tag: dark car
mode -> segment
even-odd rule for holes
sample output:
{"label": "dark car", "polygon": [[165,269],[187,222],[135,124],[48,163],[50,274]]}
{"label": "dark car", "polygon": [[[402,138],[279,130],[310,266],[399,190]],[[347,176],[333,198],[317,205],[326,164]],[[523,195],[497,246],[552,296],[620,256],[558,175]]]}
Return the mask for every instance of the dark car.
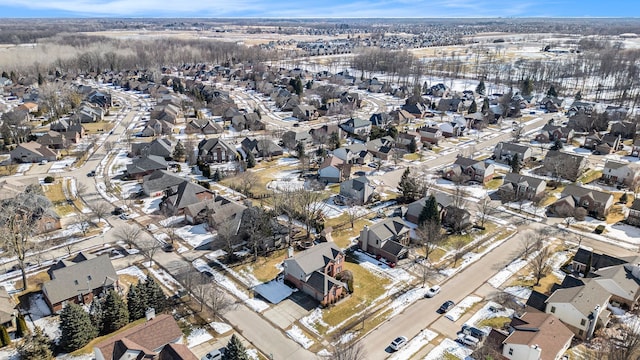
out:
{"label": "dark car", "polygon": [[94,170],[90,171],[88,174],[87,172],[87,177],[94,177],[96,174],[96,172],[97,171]]}
{"label": "dark car", "polygon": [[455,306],[455,304],[453,301],[449,300],[447,301],[441,305],[441,306],[438,310],[439,313],[445,313]]}
{"label": "dark car", "polygon": [[174,246],[170,243],[166,243],[162,248],[162,250],[166,252],[170,252],[174,251]]}
{"label": "dark car", "polygon": [[465,324],[465,325],[462,326],[462,331],[461,331],[463,334],[473,336],[473,337],[481,340],[486,336],[485,332],[479,329]]}
{"label": "dark car", "polygon": [[124,209],[120,207],[115,207],[113,211],[112,212],[113,215],[120,215],[124,213]]}

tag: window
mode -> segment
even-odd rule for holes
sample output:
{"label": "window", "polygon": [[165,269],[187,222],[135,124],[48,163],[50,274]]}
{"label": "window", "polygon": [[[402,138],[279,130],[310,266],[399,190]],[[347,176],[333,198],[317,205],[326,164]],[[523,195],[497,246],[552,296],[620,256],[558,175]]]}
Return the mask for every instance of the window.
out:
{"label": "window", "polygon": [[551,313],[555,313],[556,309],[556,307],[554,306],[552,306],[550,311]]}
{"label": "window", "polygon": [[586,319],[582,319],[580,324],[582,325],[580,326],[584,326],[586,323]]}
{"label": "window", "polygon": [[509,352],[508,350],[509,355],[513,355],[513,348],[509,348]]}

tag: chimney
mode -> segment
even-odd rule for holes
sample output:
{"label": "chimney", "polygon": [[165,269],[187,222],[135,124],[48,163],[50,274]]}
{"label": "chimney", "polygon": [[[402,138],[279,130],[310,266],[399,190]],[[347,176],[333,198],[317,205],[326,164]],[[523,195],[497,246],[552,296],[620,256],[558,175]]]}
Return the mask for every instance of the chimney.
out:
{"label": "chimney", "polygon": [[593,311],[589,314],[588,319],[588,325],[586,335],[586,339],[587,341],[591,340],[592,337],[596,326],[597,320],[600,311],[600,305],[596,305],[596,306]]}
{"label": "chimney", "polygon": [[287,256],[288,258],[292,258],[294,255],[294,251],[293,247],[290,246],[287,250]]}
{"label": "chimney", "polygon": [[153,308],[147,308],[145,312],[145,316],[147,321],[149,321],[155,318],[155,309]]}
{"label": "chimney", "polygon": [[368,248],[368,238],[369,228],[366,224],[360,234],[360,237],[361,247],[364,252],[366,252]]}

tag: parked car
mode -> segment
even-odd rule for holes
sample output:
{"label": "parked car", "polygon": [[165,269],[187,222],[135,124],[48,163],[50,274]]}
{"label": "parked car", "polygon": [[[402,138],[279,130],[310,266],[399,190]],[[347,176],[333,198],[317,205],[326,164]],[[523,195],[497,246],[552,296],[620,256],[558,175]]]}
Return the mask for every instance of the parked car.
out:
{"label": "parked car", "polygon": [[466,324],[462,326],[462,331],[461,331],[463,334],[473,336],[473,337],[481,340],[486,336],[485,332],[479,329],[469,325]]}
{"label": "parked car", "polygon": [[97,171],[94,170],[90,171],[88,174],[87,172],[87,177],[94,177],[96,174],[96,172]]}
{"label": "parked car", "polygon": [[476,347],[479,343],[480,341],[481,340],[472,336],[463,334],[459,334],[457,339],[456,340],[461,343],[470,347]]}
{"label": "parked car", "polygon": [[174,246],[170,243],[166,243],[162,248],[163,251],[168,252],[172,252],[174,250]]}
{"label": "parked car", "polygon": [[445,313],[455,306],[455,304],[453,301],[449,300],[445,301],[438,310],[439,313]]}
{"label": "parked car", "polygon": [[222,359],[222,354],[219,350],[215,349],[217,350],[213,350],[206,354],[200,359],[202,360],[218,360]]}
{"label": "parked car", "polygon": [[428,298],[434,297],[436,295],[441,291],[441,287],[439,285],[435,285],[428,289],[425,295]]}
{"label": "parked car", "polygon": [[407,343],[408,339],[404,336],[399,336],[391,342],[390,347],[392,350],[396,351],[403,347]]}
{"label": "parked car", "polygon": [[113,215],[120,215],[124,213],[124,209],[120,207],[115,207],[113,211],[112,212]]}
{"label": "parked car", "polygon": [[125,213],[123,213],[119,215],[119,218],[123,220],[128,220],[129,218],[129,216]]}

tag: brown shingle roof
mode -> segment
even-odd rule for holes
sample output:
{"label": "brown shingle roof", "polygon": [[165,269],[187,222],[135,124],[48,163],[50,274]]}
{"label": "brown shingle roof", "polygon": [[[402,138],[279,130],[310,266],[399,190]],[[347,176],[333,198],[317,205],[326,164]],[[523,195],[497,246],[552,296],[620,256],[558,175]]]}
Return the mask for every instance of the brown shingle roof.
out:
{"label": "brown shingle roof", "polygon": [[519,344],[531,346],[539,346],[541,350],[540,360],[555,360],[559,353],[563,351],[565,346],[573,337],[573,332],[568,328],[558,319],[554,315],[543,313],[526,313],[519,319],[527,324],[515,326],[515,330],[504,340],[504,344]]}

